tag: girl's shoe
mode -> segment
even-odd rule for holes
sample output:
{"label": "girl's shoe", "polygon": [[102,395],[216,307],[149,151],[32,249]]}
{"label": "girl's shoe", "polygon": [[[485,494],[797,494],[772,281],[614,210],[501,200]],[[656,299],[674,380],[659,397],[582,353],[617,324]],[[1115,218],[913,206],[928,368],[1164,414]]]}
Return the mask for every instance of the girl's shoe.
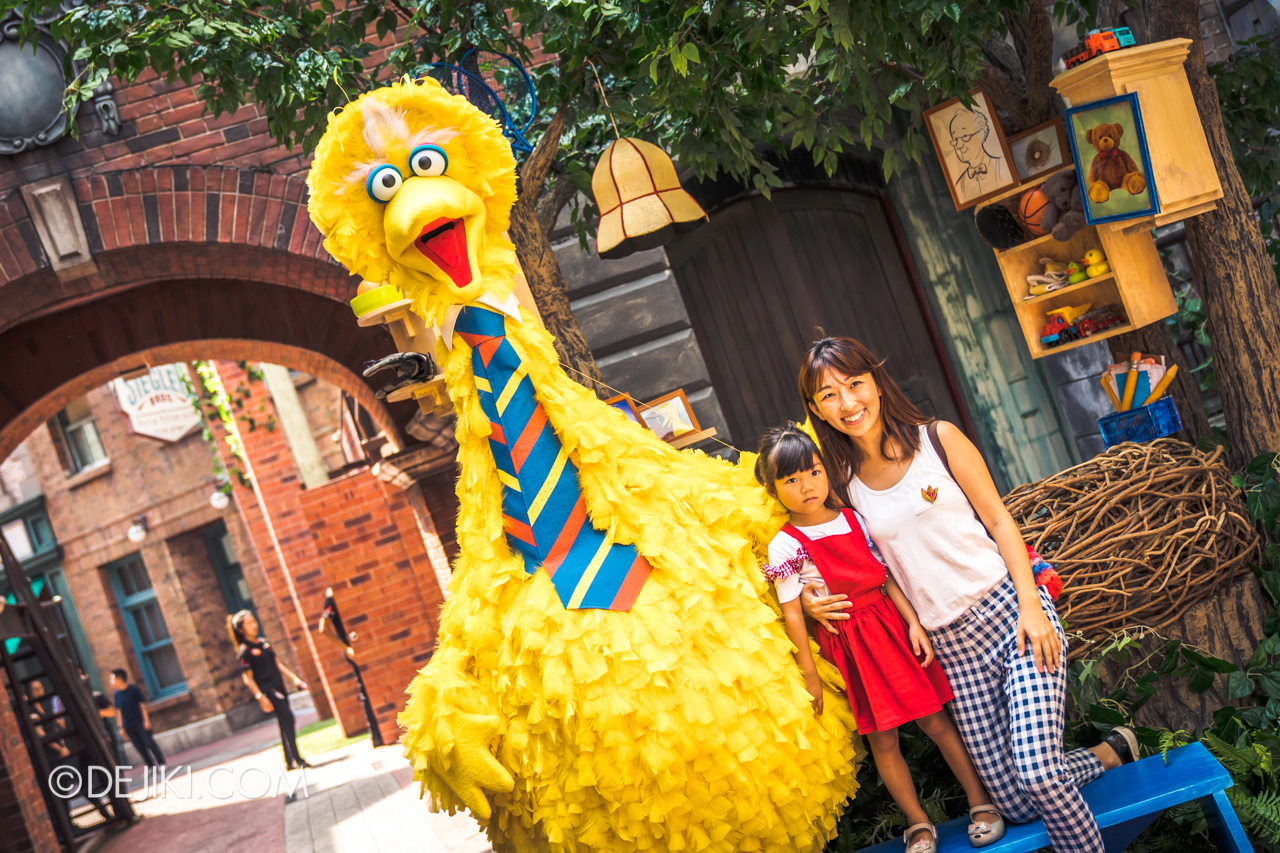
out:
{"label": "girl's shoe", "polygon": [[1122,765],[1131,763],[1139,757],[1139,747],[1135,732],[1127,726],[1120,726],[1111,730],[1103,741],[1114,750],[1119,758]]}
{"label": "girl's shoe", "polygon": [[[968,829],[968,833],[971,845],[976,848],[984,847],[1002,839],[1006,831],[1005,823],[994,805],[986,804],[970,808],[971,823]],[[994,822],[980,821],[974,819],[975,814],[994,813],[998,815]]]}
{"label": "girl's shoe", "polygon": [[[937,831],[934,825],[926,822],[910,826],[904,833],[903,840],[907,845],[905,853],[937,853]],[[909,840],[920,830],[927,830],[931,834],[930,838],[917,841],[913,843]]]}

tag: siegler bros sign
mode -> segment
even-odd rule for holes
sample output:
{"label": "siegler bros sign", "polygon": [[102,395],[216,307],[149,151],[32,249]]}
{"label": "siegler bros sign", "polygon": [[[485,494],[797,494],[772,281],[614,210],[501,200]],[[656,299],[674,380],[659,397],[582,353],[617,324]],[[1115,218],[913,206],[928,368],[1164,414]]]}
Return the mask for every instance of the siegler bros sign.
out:
{"label": "siegler bros sign", "polygon": [[132,433],[169,442],[178,441],[200,425],[202,419],[194,407],[192,393],[186,381],[186,365],[181,363],[153,367],[148,374],[130,380],[116,379],[112,383],[119,407],[129,421]]}

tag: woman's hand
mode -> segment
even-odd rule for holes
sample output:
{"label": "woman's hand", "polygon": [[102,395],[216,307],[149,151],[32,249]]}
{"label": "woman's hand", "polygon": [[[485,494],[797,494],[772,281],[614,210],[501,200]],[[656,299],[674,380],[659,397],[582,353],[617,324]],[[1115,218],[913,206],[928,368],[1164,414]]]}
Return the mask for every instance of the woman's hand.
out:
{"label": "woman's hand", "polygon": [[812,705],[816,714],[821,715],[823,708],[823,697],[821,681],[815,668],[805,673],[805,679],[806,687],[813,698]]}
{"label": "woman's hand", "polygon": [[801,595],[801,604],[806,615],[823,626],[830,633],[837,635],[838,631],[830,622],[839,621],[847,620],[851,617],[842,611],[851,607],[847,596],[843,594],[823,597],[817,595],[815,590],[823,585],[817,581],[813,581],[805,585]]}
{"label": "woman's hand", "polygon": [[911,643],[913,652],[918,659],[923,657],[919,664],[923,667],[927,667],[934,661],[934,655],[930,640],[926,631],[918,621],[908,627],[908,636]]}
{"label": "woman's hand", "polygon": [[265,694],[259,693],[256,698],[260,708],[265,713],[272,713],[274,709],[269,699]]}
{"label": "woman's hand", "polygon": [[307,684],[299,677],[295,675],[293,678],[295,684],[298,688],[303,690],[307,689]]}
{"label": "woman's hand", "polygon": [[1062,651],[1061,642],[1057,632],[1037,602],[1033,607],[1020,607],[1017,628],[1017,642],[1019,656],[1029,651],[1033,654],[1037,668],[1041,673],[1047,668],[1050,673],[1056,672],[1059,659]]}

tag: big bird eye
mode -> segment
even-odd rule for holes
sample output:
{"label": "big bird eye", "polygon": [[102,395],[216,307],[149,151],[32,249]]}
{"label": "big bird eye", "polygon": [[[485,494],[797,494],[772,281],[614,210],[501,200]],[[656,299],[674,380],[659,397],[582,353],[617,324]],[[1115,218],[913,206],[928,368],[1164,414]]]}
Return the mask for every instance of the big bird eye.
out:
{"label": "big bird eye", "polygon": [[440,147],[433,145],[420,145],[411,152],[409,160],[411,168],[415,175],[422,177],[432,177],[444,174],[448,166],[448,158],[445,152]]}
{"label": "big bird eye", "polygon": [[385,164],[372,169],[367,179],[367,190],[370,197],[380,203],[390,202],[400,188],[403,182],[402,176],[394,166]]}

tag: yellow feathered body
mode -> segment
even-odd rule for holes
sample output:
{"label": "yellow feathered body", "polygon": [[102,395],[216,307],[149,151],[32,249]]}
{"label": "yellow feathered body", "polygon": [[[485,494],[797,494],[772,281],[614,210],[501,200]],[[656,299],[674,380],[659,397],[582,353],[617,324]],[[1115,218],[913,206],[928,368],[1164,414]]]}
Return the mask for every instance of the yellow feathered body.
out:
{"label": "yellow feathered body", "polygon": [[[653,569],[629,612],[564,608],[544,570],[529,575],[502,532],[502,492],[471,367],[472,351],[458,338],[437,350],[457,414],[459,552],[433,658],[409,686],[409,703],[400,717],[407,757],[438,808],[472,807],[498,851],[818,851],[834,833],[840,810],[855,791],[859,745],[836,670],[820,663],[828,686],[824,714],[815,716],[770,589],[759,571],[759,555],[782,521],[780,509],[742,468],[697,452],[678,452],[576,383],[558,366],[550,335],[525,312],[522,321],[506,319],[507,337],[527,367],[538,400],[575,467],[591,523],[646,556]],[[379,229],[344,180],[349,162],[333,150],[351,141],[335,118],[317,154],[312,176],[312,214],[327,235],[326,247],[345,263],[366,253],[368,237]],[[430,322],[440,322],[445,308],[481,294],[509,295],[512,269],[502,262],[480,268],[477,280],[457,291],[413,270],[395,276]],[[401,89],[409,100],[429,92],[436,124],[466,125],[478,111],[428,85],[391,87],[371,93],[394,107]],[[510,149],[491,123],[457,136],[449,163],[470,155],[510,163]],[[487,213],[484,255],[501,260],[510,244],[492,229],[506,225],[505,182],[489,179],[499,199]],[[412,130],[416,111],[410,102],[404,110]],[[337,223],[345,223],[344,237],[334,240]],[[491,753],[502,769],[484,766]],[[387,206],[388,222],[401,214]]]}

